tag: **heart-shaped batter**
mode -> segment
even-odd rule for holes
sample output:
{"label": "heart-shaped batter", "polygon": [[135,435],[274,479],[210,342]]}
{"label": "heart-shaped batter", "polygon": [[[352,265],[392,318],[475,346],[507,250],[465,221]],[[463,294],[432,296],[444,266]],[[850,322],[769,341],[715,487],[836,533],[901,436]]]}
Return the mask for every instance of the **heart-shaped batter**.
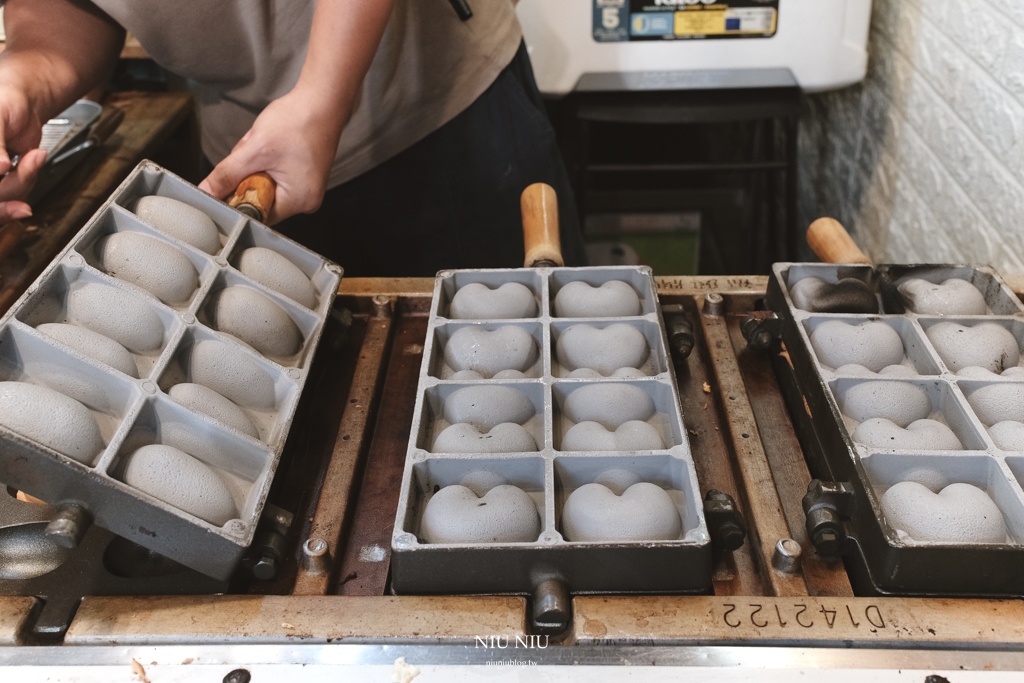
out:
{"label": "heart-shaped batter", "polygon": [[598,541],[611,542],[674,540],[679,538],[682,526],[679,512],[667,492],[654,484],[642,482],[631,486],[618,496],[606,486],[596,483],[587,484],[578,488],[569,495],[563,508],[561,521],[563,534],[567,540],[578,542]]}
{"label": "heart-shaped batter", "polygon": [[956,315],[983,315],[987,313],[987,305],[983,295],[975,286],[965,280],[956,278],[944,280],[940,285],[918,278],[910,278],[898,285],[898,290],[902,296],[909,310],[921,314]]}
{"label": "heart-shaped batter", "polygon": [[1007,382],[992,384],[978,388],[967,395],[968,402],[974,410],[978,418],[986,425],[994,425],[999,422],[1008,421],[1024,422],[1024,384]]}
{"label": "heart-shaped batter", "polygon": [[637,451],[660,450],[665,447],[660,435],[654,427],[647,422],[633,420],[624,423],[612,432],[597,422],[587,421],[573,425],[566,433],[562,440],[561,451]]}
{"label": "heart-shaped batter", "polygon": [[1005,543],[1007,539],[1006,527],[1001,511],[985,491],[967,483],[952,483],[936,494],[917,482],[903,481],[889,488],[881,497],[881,509],[889,525],[897,530],[902,531],[915,540],[943,543]]}
{"label": "heart-shaped batter", "polygon": [[434,453],[493,453],[532,452],[538,450],[535,440],[523,426],[513,423],[503,423],[497,425],[487,432],[481,433],[473,424],[457,423],[445,428],[436,438],[432,451]]}
{"label": "heart-shaped batter", "polygon": [[561,333],[556,344],[556,352],[559,363],[565,368],[571,371],[581,368],[587,368],[595,370],[605,377],[622,368],[640,368],[648,358],[649,352],[647,341],[642,332],[630,325],[619,323],[600,329],[584,324],[572,325]]}
{"label": "heart-shaped batter", "polygon": [[916,377],[918,374],[914,369],[905,365],[890,365],[883,368],[876,373],[861,365],[857,364],[847,364],[835,369],[837,375],[865,377],[875,377],[879,376],[896,377],[905,377],[909,378]]}
{"label": "heart-shaped batter", "polygon": [[[611,373],[609,377],[624,379],[639,378],[648,376],[646,373],[636,368],[622,367]],[[589,368],[579,368],[569,373],[566,377],[573,378],[592,378],[597,379],[605,377],[596,370]]]}
{"label": "heart-shaped batter", "polygon": [[508,422],[522,424],[532,417],[536,412],[534,406],[524,393],[507,386],[480,385],[459,389],[445,400],[443,412],[445,420],[452,424],[461,423],[471,423],[479,429],[489,431],[499,424]]}
{"label": "heart-shaped batter", "polygon": [[923,388],[911,383],[895,381],[861,382],[849,388],[842,397],[841,406],[844,414],[858,422],[880,417],[889,420],[904,428],[914,421],[926,418],[932,411],[931,401]]}
{"label": "heart-shaped batter", "polygon": [[613,280],[596,287],[582,281],[571,282],[559,289],[554,300],[554,309],[556,317],[618,317],[637,316],[641,314],[641,305],[639,297],[635,290],[626,282]]}
{"label": "heart-shaped batter", "polygon": [[590,421],[597,422],[608,429],[616,429],[625,422],[634,420],[645,421],[651,418],[655,412],[654,400],[642,389],[634,385],[601,383],[589,385],[572,392],[565,399],[563,405],[563,413],[574,423]]}
{"label": "heart-shaped batter", "polygon": [[844,278],[835,283],[830,283],[816,277],[805,277],[790,287],[790,294],[796,307],[802,310],[813,312],[846,313],[879,313],[878,301],[874,292],[865,282],[854,278]]}
{"label": "heart-shaped batter", "polygon": [[969,327],[950,322],[942,322],[927,328],[927,334],[937,352],[951,372],[956,372],[968,366],[978,366],[996,373],[1001,373],[1006,369],[1018,365],[1020,358],[1020,352],[1017,341],[1011,332],[1000,325],[993,323],[983,323]]}
{"label": "heart-shaped batter", "polygon": [[463,286],[455,293],[450,306],[449,317],[453,319],[507,319],[532,318],[537,316],[537,302],[532,291],[523,284],[516,282],[508,282],[493,290],[482,283],[473,283]]}
{"label": "heart-shaped batter", "polygon": [[839,320],[832,320],[820,324],[810,334],[811,345],[822,364],[831,368],[838,368],[848,364],[857,364],[865,367],[873,372],[878,372],[887,366],[898,365],[904,360],[903,342],[899,335],[892,327],[881,321],[868,321],[854,326]]}
{"label": "heart-shaped batter", "polygon": [[536,340],[524,328],[513,326],[504,326],[493,331],[472,327],[464,327],[453,333],[444,348],[444,359],[448,366],[457,372],[470,370],[479,374],[481,378],[490,378],[501,371],[508,370],[524,371],[533,366],[539,356]]}
{"label": "heart-shaped batter", "polygon": [[997,422],[988,429],[989,433],[996,446],[1002,450],[1019,452],[1024,451],[1024,423],[1016,421],[1008,421]]}
{"label": "heart-shaped batter", "polygon": [[912,422],[905,429],[889,420],[882,418],[872,418],[861,423],[852,434],[853,441],[873,448],[886,449],[919,450],[962,450],[963,446],[955,434],[947,425],[934,420],[922,419]]}
{"label": "heart-shaped batter", "polygon": [[419,538],[426,543],[511,543],[535,541],[540,533],[540,519],[536,505],[530,496],[520,488],[510,485],[499,485],[489,490],[485,495],[478,497],[471,489],[461,485],[452,485],[441,489],[431,497],[426,506],[421,520]]}

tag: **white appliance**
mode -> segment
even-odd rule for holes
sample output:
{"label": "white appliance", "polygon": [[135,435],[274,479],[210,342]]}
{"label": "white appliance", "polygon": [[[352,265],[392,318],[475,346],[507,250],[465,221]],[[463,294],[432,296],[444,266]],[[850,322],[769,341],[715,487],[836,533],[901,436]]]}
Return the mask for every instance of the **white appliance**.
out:
{"label": "white appliance", "polygon": [[553,96],[578,91],[699,89],[798,85],[808,92],[838,89],[860,81],[866,73],[871,0],[520,0],[517,8],[540,91]]}

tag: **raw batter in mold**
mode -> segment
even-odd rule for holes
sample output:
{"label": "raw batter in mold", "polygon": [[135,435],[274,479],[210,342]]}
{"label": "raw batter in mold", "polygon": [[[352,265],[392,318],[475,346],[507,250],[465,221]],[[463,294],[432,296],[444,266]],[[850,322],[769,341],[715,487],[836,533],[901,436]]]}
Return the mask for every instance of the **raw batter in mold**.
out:
{"label": "raw batter in mold", "polygon": [[472,327],[463,327],[453,333],[444,348],[444,361],[452,370],[459,372],[472,371],[476,376],[462,375],[457,378],[490,378],[506,370],[516,371],[520,377],[536,363],[539,354],[537,343],[533,336],[523,328],[514,326],[504,326],[493,331]]}
{"label": "raw batter in mold", "polygon": [[924,389],[914,384],[896,381],[876,381],[859,383],[849,388],[841,398],[841,406],[844,414],[858,422],[863,422],[872,418],[884,418],[901,427],[906,427],[912,422],[926,418],[932,411],[932,404]]}
{"label": "raw batter in mold", "polygon": [[905,429],[891,421],[883,418],[872,418],[861,423],[852,434],[853,441],[869,447],[884,449],[919,450],[962,450],[963,446],[955,434],[946,424],[930,419],[919,419],[909,424]]}
{"label": "raw batter in mold", "polygon": [[667,492],[655,484],[640,482],[631,486],[619,495],[604,485],[597,483],[586,484],[573,491],[566,500],[562,513],[562,532],[566,540],[578,542],[616,542],[674,540],[679,538],[682,528],[679,512]]}
{"label": "raw batter in mold", "polygon": [[796,307],[802,310],[813,312],[868,314],[879,312],[878,301],[874,292],[865,282],[854,278],[844,278],[835,283],[830,283],[816,277],[805,277],[794,284],[790,289],[790,295]]}
{"label": "raw batter in mold", "polygon": [[230,492],[222,479],[212,468],[191,455],[171,446],[157,444],[140,447],[129,456],[124,475],[124,482],[162,501],[219,527],[239,515]]}
{"label": "raw batter in mold", "polygon": [[511,423],[496,424],[491,430],[482,432],[473,425],[466,423],[456,423],[445,428],[436,438],[431,453],[500,453],[533,452],[538,450],[537,443],[527,430],[519,424]]}
{"label": "raw batter in mold", "polygon": [[998,507],[985,491],[967,483],[954,483],[946,486],[937,495],[920,483],[904,481],[889,488],[881,497],[881,509],[888,524],[895,529],[903,532],[916,541],[946,543],[1006,543],[1007,533],[1003,517]]}
{"label": "raw batter in mold", "polygon": [[637,328],[626,324],[613,324],[601,330],[586,324],[578,324],[566,328],[559,337],[556,344],[556,353],[559,363],[565,368],[571,371],[584,368],[594,370],[602,376],[609,376],[621,369],[640,369],[649,358],[649,348],[646,338]]}
{"label": "raw batter in mold", "polygon": [[956,372],[967,367],[977,366],[996,373],[1001,373],[1006,369],[1018,365],[1020,358],[1020,351],[1016,340],[1012,333],[1003,326],[993,323],[982,323],[969,327],[950,322],[943,322],[930,326],[926,332],[937,352],[951,372]]}
{"label": "raw batter in mold", "polygon": [[910,278],[901,283],[897,287],[909,310],[921,314],[954,315],[983,315],[988,312],[987,305],[981,292],[969,282],[957,278],[949,279],[937,284],[918,278]]}
{"label": "raw batter in mold", "polygon": [[137,200],[134,211],[141,220],[154,228],[211,255],[217,253],[221,247],[219,230],[213,220],[200,210],[172,198],[157,196],[147,196]]}
{"label": "raw batter in mold", "polygon": [[902,339],[892,327],[882,321],[869,321],[854,325],[838,320],[831,320],[818,325],[810,334],[811,345],[823,365],[833,368],[837,368],[850,364],[858,364],[873,372],[878,372],[888,366],[901,364],[905,358]]}
{"label": "raw batter in mold", "polygon": [[616,317],[639,316],[642,311],[639,297],[634,289],[626,282],[613,280],[604,283],[596,288],[583,281],[570,282],[559,289],[554,300],[554,309],[556,317]]}
{"label": "raw batter in mold", "polygon": [[431,497],[426,506],[421,520],[419,537],[421,541],[432,544],[479,543],[512,543],[536,541],[540,531],[540,517],[533,499],[520,488],[510,485],[498,485],[480,496],[465,485],[452,485],[441,489]]}
{"label": "raw batter in mold", "polygon": [[597,422],[586,421],[573,425],[566,433],[562,440],[561,451],[636,451],[659,450],[665,448],[662,438],[654,427],[646,422],[635,420],[622,423],[615,431],[610,431]]}
{"label": "raw batter in mold", "polygon": [[536,317],[538,313],[537,301],[533,293],[523,284],[516,282],[508,282],[493,290],[482,283],[471,283],[463,286],[455,293],[450,306],[449,317],[453,319],[511,319]]}

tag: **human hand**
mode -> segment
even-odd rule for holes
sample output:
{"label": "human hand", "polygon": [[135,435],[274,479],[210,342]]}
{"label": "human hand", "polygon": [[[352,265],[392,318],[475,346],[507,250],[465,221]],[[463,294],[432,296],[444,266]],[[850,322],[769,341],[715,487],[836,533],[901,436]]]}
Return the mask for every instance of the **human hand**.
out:
{"label": "human hand", "polygon": [[24,155],[39,146],[43,122],[23,91],[14,86],[0,86],[0,175],[7,173],[11,167],[11,156],[17,154]]}
{"label": "human hand", "polygon": [[[16,167],[0,180],[0,224],[14,220],[26,218],[32,215],[31,207],[24,200],[28,195],[35,183],[39,172],[45,161],[47,156],[46,152],[40,149],[33,149],[22,155]],[[6,165],[10,168],[9,160]]]}
{"label": "human hand", "polygon": [[320,207],[344,120],[337,114],[317,114],[326,110],[315,94],[297,87],[289,93],[270,103],[258,117],[251,128],[227,156],[198,187],[221,200],[230,196],[244,177],[265,170],[277,184],[276,197],[269,220],[270,225],[298,213],[312,213]]}

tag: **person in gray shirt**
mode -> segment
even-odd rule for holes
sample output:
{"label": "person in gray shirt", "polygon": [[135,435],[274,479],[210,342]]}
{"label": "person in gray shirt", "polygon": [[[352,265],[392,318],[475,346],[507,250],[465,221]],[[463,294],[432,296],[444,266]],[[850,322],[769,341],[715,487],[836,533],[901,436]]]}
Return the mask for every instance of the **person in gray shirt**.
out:
{"label": "person in gray shirt", "polygon": [[[29,151],[38,144],[40,124],[103,81],[117,59],[127,28],[156,62],[191,81],[200,105],[203,153],[211,168],[199,187],[217,197],[226,198],[244,176],[266,170],[278,185],[271,221],[279,230],[345,266],[348,275],[430,275],[442,268],[521,266],[523,254],[518,205],[519,192],[534,181],[551,183],[559,193],[565,256],[569,264],[582,262],[582,243],[567,176],[539,98],[511,0],[474,0],[472,17],[462,21],[447,0],[175,0],[7,0],[5,14],[8,42],[0,62],[0,174],[9,168],[9,153],[20,153],[27,163],[8,185],[26,184],[40,158]],[[19,211],[27,208],[6,201],[0,210]]]}

